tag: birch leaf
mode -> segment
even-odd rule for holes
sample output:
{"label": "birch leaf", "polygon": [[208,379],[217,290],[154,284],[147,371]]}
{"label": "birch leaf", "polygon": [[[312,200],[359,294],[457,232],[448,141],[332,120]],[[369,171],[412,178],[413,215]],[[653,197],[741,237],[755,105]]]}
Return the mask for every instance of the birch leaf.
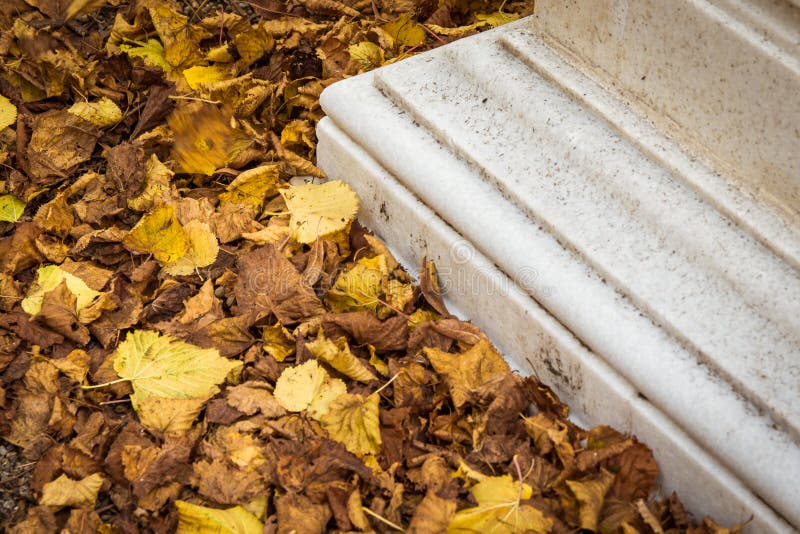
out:
{"label": "birch leaf", "polygon": [[379,304],[378,298],[382,291],[382,280],[389,274],[385,258],[382,254],[371,258],[362,258],[348,271],[338,277],[333,287],[326,295],[326,302],[334,312],[356,311],[369,309],[375,311]]}
{"label": "birch leaf", "polygon": [[184,228],[188,241],[188,249],[185,255],[174,262],[164,266],[164,271],[171,275],[189,275],[197,271],[196,269],[211,265],[216,260],[219,250],[219,245],[216,237],[207,224],[196,220],[191,220]]}
{"label": "birch leaf", "polygon": [[359,208],[359,201],[357,196],[350,186],[340,181],[332,181],[322,184],[309,184],[295,187],[291,186],[280,191],[290,213],[290,224],[295,240],[304,244],[311,244],[319,237],[326,236],[344,230],[354,220]]}
{"label": "birch leaf", "polygon": [[179,500],[175,502],[179,514],[177,534],[261,534],[264,527],[257,517],[241,506],[237,506],[226,509],[217,509],[201,506]]}
{"label": "birch leaf", "polygon": [[130,250],[145,254],[152,254],[155,259],[163,263],[171,263],[176,261],[187,253],[189,249],[189,239],[184,229],[180,224],[175,214],[173,206],[161,206],[154,209],[152,213],[144,215],[122,240],[123,245]]}
{"label": "birch leaf", "polygon": [[135,44],[120,44],[119,49],[130,57],[138,57],[142,59],[146,65],[160,68],[168,74],[172,68],[165,58],[165,50],[161,43],[156,39],[149,39],[145,42],[132,42]]}
{"label": "birch leaf", "polygon": [[259,210],[268,195],[273,195],[277,192],[278,174],[278,165],[263,165],[252,169],[246,170],[237,176],[228,186],[225,193],[219,194],[220,203],[247,204]]}
{"label": "birch leaf", "polygon": [[123,117],[122,112],[115,102],[106,97],[102,97],[98,102],[78,102],[72,105],[68,110],[68,112],[92,123],[99,127],[106,127],[111,126],[121,121]]}
{"label": "birch leaf", "polygon": [[17,118],[17,108],[9,99],[2,95],[0,95],[0,131],[2,131],[9,126],[15,123]]}
{"label": "birch leaf", "polygon": [[16,222],[22,215],[26,206],[26,203],[18,199],[12,195],[2,195],[0,198],[0,221],[11,222]]}
{"label": "birch leaf", "polygon": [[33,316],[39,313],[41,309],[44,295],[58,287],[64,280],[69,291],[76,296],[76,313],[90,305],[96,298],[100,296],[101,292],[93,290],[80,278],[63,270],[55,265],[51,265],[37,269],[36,278],[29,288],[28,293],[21,303],[23,310]]}
{"label": "birch leaf", "polygon": [[328,432],[331,438],[344,444],[347,450],[359,456],[378,454],[381,448],[381,440],[379,416],[379,409],[380,397],[376,394],[372,394],[365,399],[363,396],[354,394],[345,394],[340,396],[331,403],[329,413],[321,418],[322,425]]}
{"label": "birch leaf", "polygon": [[113,366],[119,377],[130,381],[134,390],[134,399],[139,400],[152,396],[176,398],[208,398],[219,391],[218,385],[222,383],[230,373],[240,370],[243,366],[242,362],[221,357],[216,349],[204,349],[153,331],[139,330],[128,333],[124,342],[120,343],[113,356]]}

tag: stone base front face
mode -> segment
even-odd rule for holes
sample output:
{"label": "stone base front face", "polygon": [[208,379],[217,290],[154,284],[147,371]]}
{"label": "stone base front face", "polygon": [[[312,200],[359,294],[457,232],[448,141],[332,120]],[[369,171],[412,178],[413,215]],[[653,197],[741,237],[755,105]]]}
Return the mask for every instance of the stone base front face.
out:
{"label": "stone base front face", "polygon": [[786,213],[733,185],[735,181],[701,160],[544,44],[529,21],[522,21],[333,85],[323,93],[322,105],[329,117],[319,125],[318,163],[331,178],[348,181],[363,199],[363,221],[381,235],[413,271],[425,255],[436,260],[448,299],[461,316],[474,319],[522,372],[537,374],[571,404],[576,418],[585,424],[610,424],[639,436],[653,448],[663,470],[663,489],[678,491],[694,512],[742,522],[753,515],[752,532],[789,532],[800,523],[800,488],[786,474],[800,472],[800,273],[800,230]]}

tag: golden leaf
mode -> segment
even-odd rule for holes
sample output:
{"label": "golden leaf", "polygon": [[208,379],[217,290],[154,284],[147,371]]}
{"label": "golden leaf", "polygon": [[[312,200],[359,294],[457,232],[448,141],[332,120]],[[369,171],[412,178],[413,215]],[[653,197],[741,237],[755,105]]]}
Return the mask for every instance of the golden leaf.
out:
{"label": "golden leaf", "polygon": [[365,72],[381,66],[385,63],[384,51],[377,45],[368,41],[363,42],[349,46],[348,51],[352,60],[358,65],[360,72]]}
{"label": "golden leaf", "polygon": [[153,396],[141,397],[132,395],[132,404],[139,417],[140,424],[155,434],[184,434],[191,429],[193,424],[206,402],[209,398],[177,398]]}
{"label": "golden leaf", "polygon": [[341,380],[330,377],[326,371],[314,360],[309,360],[301,365],[285,369],[278,379],[275,386],[274,395],[280,405],[289,411],[296,412],[307,410],[312,417],[319,418],[328,413],[331,402],[346,392],[346,386]]}
{"label": "golden leaf", "polygon": [[218,168],[222,167],[234,159],[249,145],[249,141],[241,131],[231,126],[229,114],[210,104],[200,102],[196,105],[188,105],[173,112],[168,119],[168,123],[173,132],[174,137],[172,155],[181,168],[182,172],[210,175]]}
{"label": "golden leaf", "polygon": [[0,198],[0,221],[11,222],[16,222],[22,215],[26,206],[26,203],[18,199],[12,195],[2,195]]}
{"label": "golden leaf", "polygon": [[116,124],[122,120],[123,116],[122,112],[115,102],[106,97],[102,97],[99,101],[91,103],[87,102],[79,102],[72,105],[68,110],[68,112],[92,123],[99,127],[107,127]]}
{"label": "golden leaf", "polygon": [[42,489],[42,496],[39,501],[40,505],[60,507],[94,507],[97,499],[98,493],[104,481],[103,475],[96,473],[79,480],[74,480],[63,474],[56,479],[44,485]]}
{"label": "golden leaf", "polygon": [[160,68],[168,74],[172,69],[172,67],[165,58],[165,50],[161,43],[156,39],[149,39],[145,42],[131,41],[135,45],[125,44],[120,44],[119,49],[130,57],[138,57],[142,59],[146,65]]}
{"label": "golden leaf", "polygon": [[340,181],[331,181],[321,184],[309,184],[295,187],[291,186],[280,191],[290,213],[290,224],[295,240],[304,244],[311,244],[319,237],[323,237],[344,230],[354,219],[359,209],[359,200],[354,191],[346,184]]}
{"label": "golden leaf", "polygon": [[387,32],[394,40],[396,48],[405,47],[414,47],[424,43],[426,38],[426,32],[420,25],[413,21],[408,13],[402,13],[397,19],[382,26],[383,30]]}
{"label": "golden leaf", "polygon": [[164,271],[169,274],[174,276],[181,275],[188,275],[194,273],[197,269],[211,265],[216,260],[219,250],[219,245],[216,237],[207,224],[197,220],[193,220],[184,226],[184,230],[188,240],[188,249],[185,255],[174,262],[164,265]]}
{"label": "golden leaf", "polygon": [[377,379],[377,377],[358,360],[351,352],[345,337],[341,337],[334,342],[324,337],[324,333],[321,329],[319,335],[315,341],[306,343],[305,346],[316,358],[325,362],[338,371],[348,377],[355,380],[366,383]]}
{"label": "golden leaf", "polygon": [[470,490],[479,506],[458,511],[448,526],[447,534],[461,533],[490,532],[500,534],[549,533],[553,525],[553,521],[545,516],[537,509],[530,505],[521,504],[521,500],[529,499],[532,495],[532,488],[528,485],[514,481],[510,475],[494,476],[486,476]]}
{"label": "golden leaf", "polygon": [[17,115],[17,108],[9,99],[2,95],[0,95],[0,133],[9,126],[16,123]]}
{"label": "golden leaf", "polygon": [[582,481],[577,481],[567,480],[566,483],[579,502],[579,519],[581,528],[592,531],[596,530],[605,495],[614,483],[615,475],[602,468],[600,476],[601,477]]}
{"label": "golden leaf", "polygon": [[426,27],[434,33],[451,37],[463,37],[476,31],[484,23],[475,23],[475,24],[450,28],[452,27],[445,27],[432,24],[426,24]]}
{"label": "golden leaf", "polygon": [[347,450],[359,456],[378,454],[381,448],[381,440],[379,416],[379,409],[380,397],[376,394],[372,394],[365,399],[362,395],[344,394],[335,399],[330,405],[330,411],[321,418],[322,425],[328,432],[331,438],[344,444]]}
{"label": "golden leaf", "polygon": [[514,13],[507,13],[500,11],[488,14],[477,14],[475,17],[476,21],[487,24],[493,28],[502,25],[518,20],[521,15]]}
{"label": "golden leaf", "polygon": [[262,349],[273,357],[277,362],[282,362],[289,356],[295,353],[296,349],[295,340],[294,336],[279,322],[272,326],[262,327],[262,341],[263,339]]}
{"label": "golden leaf", "polygon": [[179,521],[176,534],[261,534],[264,526],[258,518],[241,506],[237,506],[226,509],[217,509],[201,506],[179,500],[175,502],[179,515]]}
{"label": "golden leaf", "polygon": [[389,275],[385,257],[381,254],[372,258],[360,258],[350,270],[340,275],[326,296],[326,301],[333,312],[355,311],[368,309],[376,310],[379,304],[378,297],[382,291],[383,278]]}
{"label": "golden leaf", "polygon": [[50,265],[37,270],[36,278],[29,288],[26,296],[21,303],[23,310],[33,316],[40,312],[45,294],[57,288],[64,281],[69,290],[76,298],[76,313],[90,305],[102,293],[93,290],[80,278],[69,273],[54,265]]}
{"label": "golden leaf", "polygon": [[489,342],[482,339],[474,346],[462,354],[452,354],[433,348],[425,348],[424,352],[434,368],[443,378],[448,387],[455,406],[460,407],[467,401],[469,392],[488,382],[493,377],[510,372],[510,368],[500,354],[496,352]]}
{"label": "golden leaf", "polygon": [[240,371],[243,366],[242,362],[221,357],[216,349],[204,349],[153,331],[138,330],[129,333],[112,356],[114,369],[121,379],[130,381],[134,390],[132,398],[136,402],[150,396],[188,399],[192,398],[205,399],[219,392],[218,385],[225,381],[228,375]]}
{"label": "golden leaf", "polygon": [[219,195],[220,203],[247,204],[259,210],[267,197],[276,194],[279,174],[277,165],[263,165],[246,171],[238,175],[228,186],[225,193]]}
{"label": "golden leaf", "polygon": [[196,90],[206,85],[212,84],[230,78],[229,68],[218,65],[212,66],[195,66],[185,69],[182,73],[187,83],[191,89]]}
{"label": "golden leaf", "polygon": [[122,242],[125,247],[132,251],[147,254],[152,254],[155,259],[166,264],[174,262],[186,254],[189,249],[189,238],[177,219],[175,215],[175,209],[171,206],[161,206],[154,209],[152,213],[144,215],[124,238]]}

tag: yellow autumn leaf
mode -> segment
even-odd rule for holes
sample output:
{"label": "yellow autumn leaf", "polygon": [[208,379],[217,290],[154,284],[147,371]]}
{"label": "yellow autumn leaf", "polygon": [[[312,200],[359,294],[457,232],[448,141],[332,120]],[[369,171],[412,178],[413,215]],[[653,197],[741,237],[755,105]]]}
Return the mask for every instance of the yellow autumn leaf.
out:
{"label": "yellow autumn leaf", "polygon": [[260,209],[267,196],[274,195],[277,191],[279,173],[277,165],[263,165],[246,171],[238,175],[228,186],[225,193],[219,195],[220,203],[245,204]]}
{"label": "yellow autumn leaf", "polygon": [[262,349],[273,357],[277,362],[282,362],[288,357],[295,353],[296,350],[295,337],[279,322],[272,326],[262,327]]}
{"label": "yellow autumn leaf", "polygon": [[290,225],[295,240],[304,244],[311,244],[319,237],[326,236],[344,230],[354,220],[359,208],[359,201],[356,194],[349,185],[337,180],[319,184],[310,184],[299,186],[291,186],[280,191],[290,213]]}
{"label": "yellow autumn leaf", "polygon": [[175,501],[179,516],[176,534],[261,534],[264,526],[256,516],[241,506],[237,506],[226,509],[216,509],[193,504],[180,500]]}
{"label": "yellow autumn leaf", "polygon": [[180,224],[175,214],[173,206],[159,206],[154,209],[152,213],[144,215],[123,239],[122,244],[131,251],[146,254],[152,254],[155,259],[166,264],[174,262],[186,254],[189,249],[189,239],[184,229]]}
{"label": "yellow autumn leaf", "polygon": [[321,329],[320,333],[315,341],[306,343],[305,346],[316,358],[323,361],[341,373],[350,378],[362,382],[367,383],[378,378],[358,360],[351,352],[345,337],[341,337],[334,342],[326,338]]}
{"label": "yellow autumn leaf", "polygon": [[74,480],[64,474],[43,486],[39,504],[44,506],[65,507],[76,507],[93,508],[96,503],[98,493],[104,481],[103,476],[99,473],[95,473],[80,480]]}
{"label": "yellow autumn leaf", "polygon": [[581,528],[596,532],[601,511],[602,511],[605,495],[614,483],[615,475],[605,469],[601,469],[600,477],[579,481],[567,480],[566,484],[575,496],[579,504],[579,520]]}
{"label": "yellow autumn leaf", "polygon": [[470,25],[455,27],[445,27],[432,24],[427,24],[426,27],[434,33],[451,37],[463,37],[475,31],[485,24],[481,22]]}
{"label": "yellow autumn leaf", "polygon": [[522,504],[521,500],[529,499],[532,495],[532,488],[527,484],[521,484],[508,475],[494,477],[486,476],[469,490],[479,505],[458,511],[446,530],[448,534],[487,532],[498,534],[549,533],[553,525],[553,521],[545,516],[537,509],[530,505]]}
{"label": "yellow autumn leaf", "polygon": [[314,148],[316,136],[314,128],[308,120],[302,119],[297,119],[288,123],[281,132],[280,144],[288,148],[301,147]]}
{"label": "yellow autumn leaf", "polygon": [[488,382],[493,377],[510,372],[510,367],[500,354],[496,352],[489,342],[483,339],[464,353],[458,354],[452,354],[433,348],[423,348],[424,353],[433,367],[443,378],[445,383],[448,387],[455,406],[460,407],[467,401],[469,392]]}
{"label": "yellow autumn leaf", "polygon": [[102,97],[98,102],[78,102],[72,105],[68,110],[68,112],[92,123],[99,127],[107,127],[116,124],[122,120],[123,116],[122,112],[115,102],[106,97]]}
{"label": "yellow autumn leaf", "polygon": [[167,73],[171,72],[172,67],[165,58],[165,50],[161,43],[156,39],[148,39],[146,42],[132,41],[133,45],[124,43],[119,45],[119,49],[130,57],[138,57],[142,59],[146,65],[160,68]]}
{"label": "yellow autumn leaf", "polygon": [[133,210],[139,212],[144,212],[150,210],[164,202],[165,196],[170,190],[170,183],[174,173],[165,165],[159,160],[156,154],[152,154],[145,166],[145,185],[142,191],[137,195],[128,199],[128,207]]}
{"label": "yellow autumn leaf", "polygon": [[175,110],[169,117],[167,122],[173,133],[172,155],[180,167],[182,172],[210,175],[234,159],[249,145],[250,141],[242,131],[232,126],[230,114],[208,103],[195,103]]}
{"label": "yellow autumn leaf", "polygon": [[330,405],[330,411],[321,418],[322,425],[328,432],[331,438],[344,444],[347,450],[359,456],[379,454],[381,447],[381,440],[379,416],[379,409],[380,397],[376,394],[372,394],[365,399],[363,396],[354,394],[344,394],[335,399]]}
{"label": "yellow autumn leaf", "polygon": [[507,13],[500,11],[487,14],[477,14],[475,17],[476,21],[484,23],[489,25],[493,28],[502,25],[518,20],[521,15],[514,13]]}
{"label": "yellow autumn leaf", "polygon": [[385,377],[389,376],[389,371],[388,364],[378,356],[376,350],[372,345],[368,345],[368,348],[370,355],[369,363],[383,376]]}
{"label": "yellow autumn leaf", "polygon": [[12,195],[2,195],[0,198],[0,221],[11,222],[16,222],[22,215],[26,206],[26,203]]}
{"label": "yellow autumn leaf", "polygon": [[274,391],[274,395],[279,404],[288,411],[297,412],[305,410],[314,418],[318,419],[327,414],[332,401],[341,395],[346,393],[346,387],[343,381],[332,377],[314,360],[309,360],[301,365],[285,369],[277,380]]}
{"label": "yellow autumn leaf", "polygon": [[207,399],[219,391],[218,385],[225,381],[226,377],[241,370],[243,366],[242,362],[221,357],[216,349],[203,349],[196,346],[153,331],[138,330],[129,333],[113,354],[113,367],[122,381],[130,381],[134,391],[131,397],[134,403],[151,396],[184,399]]}
{"label": "yellow autumn leaf", "polygon": [[381,66],[385,63],[385,58],[383,49],[371,42],[367,41],[349,46],[348,52],[352,60],[357,63],[361,72],[369,71]]}
{"label": "yellow autumn leaf", "polygon": [[230,78],[230,73],[228,68],[220,65],[214,65],[210,66],[194,66],[183,70],[183,75],[187,83],[191,89],[195,90],[199,89],[203,86],[211,84]]}
{"label": "yellow autumn leaf", "polygon": [[388,33],[394,40],[396,48],[405,47],[414,47],[423,44],[426,38],[426,33],[424,29],[412,19],[408,13],[403,13],[397,19],[382,26],[382,29]]}
{"label": "yellow autumn leaf", "polygon": [[183,227],[188,243],[188,250],[184,255],[174,262],[164,265],[164,271],[173,276],[193,274],[199,268],[208,266],[215,262],[219,251],[219,245],[216,237],[207,224],[198,220],[192,220]]}
{"label": "yellow autumn leaf", "polygon": [[153,433],[172,434],[184,434],[191,428],[208,399],[207,397],[195,398],[177,398],[153,396],[141,397],[135,396],[131,398],[133,406],[139,417],[140,424]]}
{"label": "yellow autumn leaf", "polygon": [[17,108],[9,99],[2,95],[0,95],[0,131],[2,131],[9,126],[15,123],[17,118]]}
{"label": "yellow autumn leaf", "polygon": [[54,290],[64,281],[69,291],[76,296],[76,312],[79,312],[93,303],[102,293],[92,289],[80,278],[63,270],[54,264],[37,269],[35,281],[30,285],[27,295],[21,302],[22,309],[33,316],[40,312],[44,296],[48,292]]}
{"label": "yellow autumn leaf", "polygon": [[376,310],[379,304],[379,296],[382,291],[384,277],[389,275],[386,259],[382,254],[371,258],[360,258],[351,269],[339,276],[331,289],[326,296],[326,302],[334,312],[355,311],[368,309]]}

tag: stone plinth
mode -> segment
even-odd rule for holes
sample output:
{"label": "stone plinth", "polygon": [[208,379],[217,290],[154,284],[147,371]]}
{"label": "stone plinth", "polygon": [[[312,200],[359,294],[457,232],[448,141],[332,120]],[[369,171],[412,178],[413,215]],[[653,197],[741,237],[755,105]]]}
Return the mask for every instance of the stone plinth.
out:
{"label": "stone plinth", "polygon": [[[800,473],[800,229],[797,221],[800,148],[800,88],[792,30],[778,24],[797,11],[791,2],[763,2],[762,13],[733,1],[658,1],[537,2],[536,16],[331,86],[321,97],[328,118],[319,126],[318,162],[330,177],[350,182],[364,200],[364,221],[386,239],[408,266],[416,268],[424,254],[437,260],[452,305],[480,325],[523,372],[535,372],[573,406],[577,418],[586,424],[610,423],[647,441],[664,469],[663,488],[679,491],[694,511],[742,521],[754,514],[752,532],[788,532],[800,525],[800,490],[787,473]],[[734,56],[747,64],[727,66]]]}

